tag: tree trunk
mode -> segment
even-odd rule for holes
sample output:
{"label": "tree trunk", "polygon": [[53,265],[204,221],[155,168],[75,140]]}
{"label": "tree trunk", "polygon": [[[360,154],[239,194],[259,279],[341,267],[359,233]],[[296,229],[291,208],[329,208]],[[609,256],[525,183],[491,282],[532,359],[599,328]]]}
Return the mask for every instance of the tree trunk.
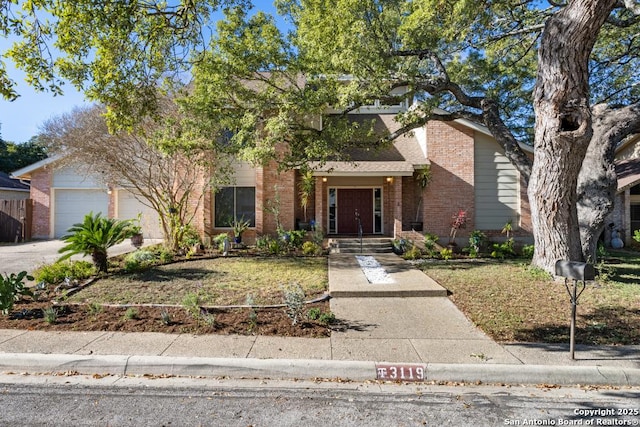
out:
{"label": "tree trunk", "polygon": [[595,263],[599,236],[604,229],[606,217],[613,211],[615,193],[617,188],[617,178],[614,165],[615,151],[616,147],[629,135],[640,132],[640,103],[612,110],[608,105],[600,104],[593,107],[593,136],[581,169],[578,181],[578,216],[580,223],[583,257],[588,262]]}
{"label": "tree trunk", "polygon": [[535,243],[535,251],[532,264],[554,274],[555,262],[560,259],[579,261],[583,259],[577,210],[577,187],[578,175],[592,135],[592,119],[589,104],[589,80],[588,60],[599,31],[613,7],[615,0],[574,0],[548,20],[543,33],[538,58],[538,72],[534,95],[534,108],[536,113],[535,134],[535,157],[528,189]]}

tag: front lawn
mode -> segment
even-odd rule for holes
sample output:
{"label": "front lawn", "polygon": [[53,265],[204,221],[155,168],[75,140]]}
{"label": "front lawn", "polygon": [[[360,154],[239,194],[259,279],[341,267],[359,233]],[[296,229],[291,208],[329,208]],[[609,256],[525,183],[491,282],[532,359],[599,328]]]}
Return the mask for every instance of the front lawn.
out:
{"label": "front lawn", "polygon": [[[568,343],[571,307],[569,297],[563,282],[554,282],[546,278],[544,273],[530,268],[525,261],[500,261],[478,260],[427,261],[419,264],[423,271],[451,292],[451,299],[469,318],[491,337],[501,342],[531,342]],[[576,343],[606,345],[640,344],[640,252],[615,252],[608,257],[601,276],[604,280],[589,282],[586,289],[578,301]]]}
{"label": "front lawn", "polygon": [[180,305],[188,294],[197,294],[202,305],[216,306],[245,304],[249,294],[256,305],[283,304],[283,287],[296,282],[300,285],[309,299],[322,295],[327,289],[328,281],[326,257],[250,257],[227,257],[193,260],[152,267],[136,273],[117,274],[101,279],[70,297],[68,302],[85,302],[119,304],[167,304]]}

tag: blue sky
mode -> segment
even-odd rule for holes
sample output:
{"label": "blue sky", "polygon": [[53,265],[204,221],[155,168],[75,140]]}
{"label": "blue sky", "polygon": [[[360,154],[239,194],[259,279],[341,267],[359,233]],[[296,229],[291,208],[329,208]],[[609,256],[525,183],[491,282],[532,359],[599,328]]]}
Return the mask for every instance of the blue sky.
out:
{"label": "blue sky", "polygon": [[[16,101],[10,102],[0,97],[0,135],[3,140],[18,143],[26,142],[39,133],[39,128],[49,119],[71,111],[75,106],[79,106],[86,102],[82,93],[77,92],[70,84],[65,86],[63,96],[55,96],[46,92],[42,93],[34,91],[24,80],[24,73],[15,69],[9,61],[5,60],[9,76],[18,83],[17,92],[21,95]],[[274,13],[274,8],[270,1],[264,0],[253,1],[258,6],[253,10],[260,10],[270,13]],[[13,42],[9,39],[0,39],[0,52],[6,51]],[[279,19],[280,28],[287,26]]]}

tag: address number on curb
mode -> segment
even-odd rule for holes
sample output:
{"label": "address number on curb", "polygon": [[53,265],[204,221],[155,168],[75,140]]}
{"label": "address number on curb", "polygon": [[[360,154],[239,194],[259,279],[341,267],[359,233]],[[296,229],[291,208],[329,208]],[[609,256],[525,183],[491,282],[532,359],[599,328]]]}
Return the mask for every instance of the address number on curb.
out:
{"label": "address number on curb", "polygon": [[407,381],[424,381],[426,378],[426,369],[425,365],[411,364],[376,364],[376,376],[378,380]]}

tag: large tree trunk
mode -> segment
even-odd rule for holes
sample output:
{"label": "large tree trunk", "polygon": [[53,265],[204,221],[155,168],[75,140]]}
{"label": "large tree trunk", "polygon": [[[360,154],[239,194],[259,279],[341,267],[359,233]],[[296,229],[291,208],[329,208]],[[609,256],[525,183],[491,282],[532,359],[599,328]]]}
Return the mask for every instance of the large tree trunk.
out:
{"label": "large tree trunk", "polygon": [[580,226],[583,256],[586,261],[594,263],[596,259],[598,239],[604,228],[606,219],[613,209],[617,182],[614,165],[615,149],[625,138],[631,134],[640,132],[640,104],[634,104],[622,108],[612,109],[608,105],[600,104],[593,107],[593,136],[581,169],[578,181],[578,215]]}
{"label": "large tree trunk", "polygon": [[528,189],[535,243],[535,251],[532,264],[553,273],[557,259],[582,260],[582,249],[576,204],[578,175],[592,135],[592,121],[589,103],[589,80],[588,60],[599,31],[613,7],[615,0],[574,0],[547,21],[542,37],[538,60],[538,73],[534,96],[534,108],[536,113],[535,136],[535,157]]}

